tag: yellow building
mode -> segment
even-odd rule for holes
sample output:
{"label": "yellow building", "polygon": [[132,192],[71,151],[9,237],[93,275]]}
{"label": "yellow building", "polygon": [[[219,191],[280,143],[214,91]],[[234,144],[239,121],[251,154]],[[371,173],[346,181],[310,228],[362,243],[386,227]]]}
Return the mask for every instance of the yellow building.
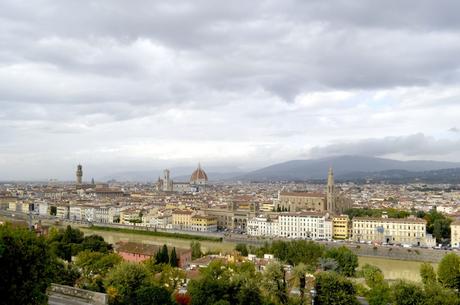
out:
{"label": "yellow building", "polygon": [[172,212],[172,224],[174,229],[185,230],[190,230],[191,228],[192,220],[192,216],[193,212],[188,210],[176,210]]}
{"label": "yellow building", "polygon": [[396,218],[390,218],[384,217],[380,218],[358,217],[353,218],[352,225],[352,230],[353,240],[359,242],[380,242],[390,244],[395,244],[397,243],[409,245],[419,245],[433,246],[435,242],[431,235],[426,235],[426,220],[412,217],[402,219]]}
{"label": "yellow building", "polygon": [[195,215],[191,217],[191,227],[192,231],[207,232],[213,232],[217,231],[217,218],[215,217],[203,215]]}
{"label": "yellow building", "polygon": [[14,201],[13,202],[9,202],[8,205],[8,210],[13,212],[17,212],[18,210],[18,206],[19,208],[19,212],[21,208],[20,204],[22,204]]}
{"label": "yellow building", "polygon": [[337,239],[344,240],[349,239],[350,235],[351,225],[350,219],[349,219],[348,215],[339,215],[341,216],[336,216],[332,218],[333,230],[333,239]]}
{"label": "yellow building", "polygon": [[62,219],[69,219],[69,206],[67,205],[60,205],[56,207],[56,217]]}
{"label": "yellow building", "polygon": [[141,211],[136,209],[125,209],[127,210],[120,211],[120,224],[128,224],[132,225],[137,223],[141,223],[142,221]]}
{"label": "yellow building", "polygon": [[455,221],[450,224],[451,231],[451,246],[454,248],[459,248],[460,246],[460,221]]}

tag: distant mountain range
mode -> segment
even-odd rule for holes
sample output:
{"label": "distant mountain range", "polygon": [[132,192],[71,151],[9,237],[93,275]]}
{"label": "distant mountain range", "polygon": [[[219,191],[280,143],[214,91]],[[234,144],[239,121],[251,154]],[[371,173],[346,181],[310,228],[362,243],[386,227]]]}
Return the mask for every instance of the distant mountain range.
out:
{"label": "distant mountain range", "polygon": [[460,163],[435,161],[400,161],[396,160],[372,157],[356,156],[339,156],[319,159],[301,160],[294,160],[269,166],[252,172],[247,173],[237,178],[243,180],[257,181],[302,180],[326,179],[329,166],[333,168],[336,179],[344,179],[365,178],[368,174],[372,176],[376,176],[378,172],[397,170],[409,172],[421,172],[460,167]]}
{"label": "distant mountain range", "polygon": [[[320,180],[326,179],[329,167],[333,168],[336,180],[346,180],[359,181],[371,179],[376,181],[403,182],[418,181],[460,183],[460,163],[437,161],[401,161],[382,158],[359,156],[339,156],[318,159],[300,160],[294,160],[271,165],[251,172],[245,172],[239,171],[234,168],[212,168],[206,171],[210,181],[297,181]],[[106,178],[115,179],[119,181],[155,181],[162,170],[153,170],[151,171],[117,173]],[[195,168],[191,167],[171,168],[171,175],[175,181],[187,181]]]}

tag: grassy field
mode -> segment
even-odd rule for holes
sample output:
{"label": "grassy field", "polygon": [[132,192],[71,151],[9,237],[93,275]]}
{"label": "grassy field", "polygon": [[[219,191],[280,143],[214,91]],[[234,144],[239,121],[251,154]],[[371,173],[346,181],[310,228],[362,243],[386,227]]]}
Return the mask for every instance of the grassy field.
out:
{"label": "grassy field", "polygon": [[206,241],[218,242],[222,242],[222,237],[215,237],[200,235],[195,235],[183,233],[177,233],[165,232],[153,231],[139,230],[124,228],[103,227],[99,226],[93,226],[89,229],[97,231],[118,232],[123,233],[143,235],[152,236],[172,238],[191,240]]}
{"label": "grassy field", "polygon": [[[96,234],[102,236],[108,243],[114,244],[121,241],[124,242],[133,242],[149,244],[161,245],[165,244],[169,247],[184,248],[189,248],[192,241],[197,239],[186,239],[178,237],[173,238],[162,236],[138,234],[133,234],[133,232],[123,232],[100,230],[93,230],[93,228],[86,228],[80,227],[79,229],[84,232],[85,235],[89,235]],[[205,240],[203,241],[199,241],[204,252],[209,251],[225,253],[231,252],[234,248],[236,244],[231,242],[221,241],[213,241]]]}

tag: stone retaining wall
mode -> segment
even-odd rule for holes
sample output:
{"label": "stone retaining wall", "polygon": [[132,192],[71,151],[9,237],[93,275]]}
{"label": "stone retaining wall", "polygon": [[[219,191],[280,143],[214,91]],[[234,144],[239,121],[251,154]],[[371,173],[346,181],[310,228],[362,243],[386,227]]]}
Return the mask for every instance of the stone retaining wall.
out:
{"label": "stone retaining wall", "polygon": [[82,304],[99,305],[108,305],[108,295],[104,293],[100,293],[68,286],[56,284],[51,284],[48,292],[50,299],[61,298],[67,300],[66,304],[72,304],[74,299],[74,303]]}

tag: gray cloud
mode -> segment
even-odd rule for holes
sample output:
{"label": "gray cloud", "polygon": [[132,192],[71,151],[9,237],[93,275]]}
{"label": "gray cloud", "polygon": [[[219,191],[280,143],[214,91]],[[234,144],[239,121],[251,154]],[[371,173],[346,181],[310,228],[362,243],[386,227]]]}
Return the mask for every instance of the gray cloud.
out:
{"label": "gray cloud", "polygon": [[68,177],[75,163],[82,162],[106,172],[121,164],[127,167],[143,167],[169,163],[196,164],[195,158],[213,163],[238,162],[247,168],[298,157],[306,150],[317,156],[345,151],[353,152],[360,144],[364,153],[420,157],[457,158],[442,151],[453,151],[458,143],[443,138],[447,130],[456,124],[459,111],[460,51],[460,21],[456,14],[460,9],[458,1],[383,1],[266,1],[228,1],[217,5],[211,0],[187,1],[175,0],[167,2],[140,0],[135,3],[119,0],[83,1],[7,1],[0,1],[0,163],[4,177],[41,177],[45,168],[47,176]]}
{"label": "gray cloud", "polygon": [[353,142],[337,143],[319,147],[314,147],[310,150],[310,154],[314,156],[352,155],[377,156],[388,156],[393,155],[409,157],[420,156],[430,156],[435,157],[444,156],[460,152],[460,140],[439,140],[421,133],[411,135],[403,136],[365,139]]}

